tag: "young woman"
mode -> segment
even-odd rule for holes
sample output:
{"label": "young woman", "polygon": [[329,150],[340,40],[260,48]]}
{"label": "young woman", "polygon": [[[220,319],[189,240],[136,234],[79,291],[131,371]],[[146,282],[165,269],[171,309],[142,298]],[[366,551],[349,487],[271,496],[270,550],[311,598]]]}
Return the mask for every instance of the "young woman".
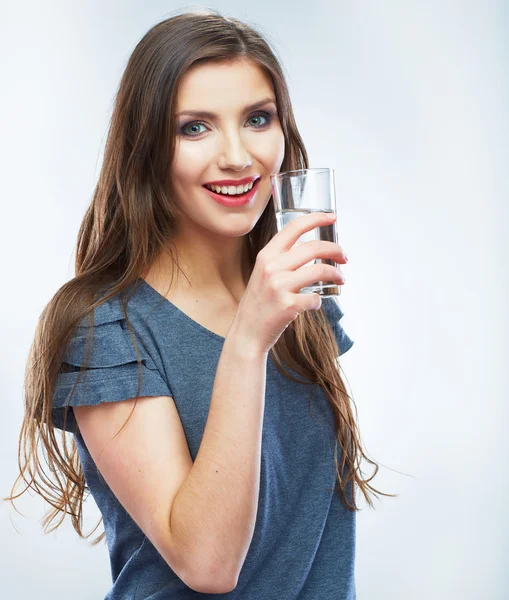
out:
{"label": "young woman", "polygon": [[[91,492],[101,512],[106,535],[114,584],[106,597],[112,600],[192,598],[214,593],[214,598],[312,600],[355,599],[354,571],[356,510],[354,487],[358,486],[371,506],[368,489],[381,493],[360,477],[359,461],[365,456],[337,359],[354,344],[339,324],[342,314],[334,299],[299,293],[300,288],[322,279],[345,283],[341,270],[325,264],[304,265],[317,258],[332,258],[338,265],[346,263],[345,251],[333,242],[318,241],[295,245],[300,235],[328,221],[324,213],[303,216],[277,232],[269,175],[308,166],[307,154],[295,123],[282,68],[263,36],[249,25],[216,14],[193,13],[174,16],[154,26],[136,46],[120,83],[98,185],[79,233],[75,277],[59,289],[40,315],[26,375],[26,410],[20,437],[20,477],[43,497],[53,506],[43,525],[70,514],[75,531],[84,538],[81,527],[84,492]],[[39,439],[57,481],[48,480],[37,449]],[[218,200],[241,193],[249,202],[229,207]]]}

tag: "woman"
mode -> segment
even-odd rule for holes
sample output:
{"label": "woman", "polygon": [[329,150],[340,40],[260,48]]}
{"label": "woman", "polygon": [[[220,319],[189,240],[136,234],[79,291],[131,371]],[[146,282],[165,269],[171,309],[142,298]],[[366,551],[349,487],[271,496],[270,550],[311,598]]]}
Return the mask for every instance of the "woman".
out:
{"label": "woman", "polygon": [[[322,263],[300,268],[316,258],[332,258],[338,265],[347,262],[342,247],[329,241],[294,245],[303,233],[328,222],[323,212],[296,219],[277,233],[269,175],[308,166],[306,150],[297,130],[282,69],[267,42],[254,28],[214,13],[177,15],[154,26],[136,46],[120,83],[99,181],[79,234],[75,277],[58,291],[42,312],[33,342],[26,381],[26,410],[19,443],[26,449],[19,475],[54,507],[42,525],[69,514],[80,537],[84,491],[90,490],[101,512],[110,556],[113,585],[107,599],[223,597],[249,599],[355,599],[354,571],[356,507],[354,484],[371,504],[367,488],[381,494],[361,478],[357,462],[365,456],[336,359],[354,344],[340,326],[341,311],[333,299],[299,293],[300,288],[322,279],[345,283],[341,270]],[[36,449],[39,437],[58,483],[47,480]],[[223,200],[236,194],[247,202],[227,207]],[[63,451],[54,435],[62,432]]]}

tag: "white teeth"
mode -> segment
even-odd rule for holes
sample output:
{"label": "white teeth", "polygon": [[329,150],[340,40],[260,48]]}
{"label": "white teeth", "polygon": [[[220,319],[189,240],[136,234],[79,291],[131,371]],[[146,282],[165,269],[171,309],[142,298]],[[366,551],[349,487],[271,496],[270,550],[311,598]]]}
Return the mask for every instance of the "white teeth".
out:
{"label": "white teeth", "polygon": [[250,182],[249,184],[236,186],[222,186],[222,187],[215,185],[211,185],[207,184],[205,187],[215,192],[230,195],[234,195],[241,194],[246,192],[252,188],[255,182]]}

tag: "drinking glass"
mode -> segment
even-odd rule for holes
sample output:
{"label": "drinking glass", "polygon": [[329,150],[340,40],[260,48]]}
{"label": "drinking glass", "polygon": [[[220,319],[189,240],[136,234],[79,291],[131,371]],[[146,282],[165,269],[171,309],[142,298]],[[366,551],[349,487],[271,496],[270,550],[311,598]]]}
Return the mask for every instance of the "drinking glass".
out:
{"label": "drinking glass", "polygon": [[[295,218],[314,212],[336,213],[336,206],[334,176],[334,170],[330,168],[310,168],[283,172],[271,176],[272,194],[274,201],[278,231]],[[320,226],[301,235],[297,241],[299,243],[316,240],[323,240],[338,243],[336,222]],[[341,295],[341,287],[337,282],[329,281],[318,281],[301,289],[299,293],[316,293],[322,297],[328,297]],[[324,263],[336,266],[335,262],[331,259],[325,258],[317,258],[299,268],[317,263]]]}

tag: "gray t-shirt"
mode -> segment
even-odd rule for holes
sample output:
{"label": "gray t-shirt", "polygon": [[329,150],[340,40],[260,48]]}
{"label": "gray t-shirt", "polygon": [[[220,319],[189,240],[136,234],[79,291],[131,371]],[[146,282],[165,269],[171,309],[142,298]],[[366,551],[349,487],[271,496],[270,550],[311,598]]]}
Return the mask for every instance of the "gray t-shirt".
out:
{"label": "gray t-shirt", "polygon": [[[335,427],[332,409],[323,391],[317,386],[304,386],[281,375],[269,355],[267,363],[265,406],[263,426],[259,502],[254,534],[236,588],[227,594],[201,594],[188,587],[176,575],[118,501],[99,473],[79,431],[70,408],[67,417],[66,430],[74,434],[87,485],[103,517],[113,585],[104,600],[160,600],[202,598],[250,600],[352,600],[356,598],[354,571],[356,540],[356,513],[345,508],[333,488],[337,484],[334,460]],[[192,459],[196,458],[206,423],[215,375],[224,339],[193,320],[140,278],[140,284],[129,301],[128,312],[143,363],[143,382],[139,396],[173,396],[183,426]],[[120,401],[136,396],[138,381],[137,355],[117,295],[94,310],[94,340],[89,364],[72,397],[71,406]],[[66,371],[58,375],[52,414],[54,427],[63,428],[63,410],[77,375],[72,369],[81,366],[84,357],[86,328],[92,325],[88,316],[77,328],[65,355]],[[355,343],[347,336],[339,322],[343,314],[334,298],[325,298],[322,305],[333,327],[341,355]],[[341,448],[338,444],[338,460],[341,465]],[[296,378],[302,380],[302,376],[291,371]]]}

